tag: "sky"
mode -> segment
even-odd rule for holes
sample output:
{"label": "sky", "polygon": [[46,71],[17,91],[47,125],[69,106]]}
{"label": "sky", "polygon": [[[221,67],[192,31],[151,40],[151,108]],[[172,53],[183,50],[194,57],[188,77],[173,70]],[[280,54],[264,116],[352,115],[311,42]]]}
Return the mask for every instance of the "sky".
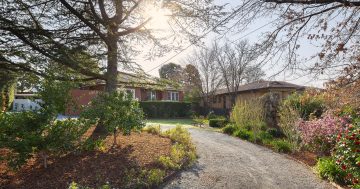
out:
{"label": "sky", "polygon": [[[322,88],[324,83],[329,79],[330,75],[322,75],[319,77],[315,77],[307,73],[297,72],[296,73],[290,72],[282,72],[274,76],[272,76],[284,67],[280,66],[285,62],[276,62],[276,64],[268,64],[263,67],[264,72],[265,71],[266,75],[264,79],[271,80],[285,81],[300,85],[316,87]],[[227,32],[224,36],[224,33],[219,34],[211,33],[201,40],[205,44],[210,46],[213,41],[220,38],[227,39],[231,41],[237,41],[241,40],[246,39],[251,43],[257,42],[262,33],[268,31],[273,31],[272,25],[268,23],[274,20],[271,18],[268,19],[260,19],[255,22],[251,25],[245,30],[241,32],[234,31],[232,32]],[[151,75],[155,76],[159,76],[158,70],[163,64],[171,62],[185,66],[186,64],[186,57],[190,55],[197,47],[196,46],[192,46],[179,54],[175,52],[168,52],[165,56],[161,57],[156,57],[152,60],[146,60],[142,55],[135,58],[135,60],[142,68],[145,72]],[[305,41],[307,40],[303,38],[300,42],[301,47],[298,52],[301,58],[306,58],[313,54],[318,49],[315,44],[311,44]],[[240,2],[235,0],[217,0],[216,3],[221,4],[228,4],[227,8],[235,7]],[[157,24],[162,24],[160,23],[154,23]]]}

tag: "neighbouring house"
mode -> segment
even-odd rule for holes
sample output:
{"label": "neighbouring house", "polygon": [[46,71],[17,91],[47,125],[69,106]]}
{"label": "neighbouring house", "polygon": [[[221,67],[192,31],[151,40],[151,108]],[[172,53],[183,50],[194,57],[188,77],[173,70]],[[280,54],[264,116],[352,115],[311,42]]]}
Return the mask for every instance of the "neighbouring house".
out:
{"label": "neighbouring house", "polygon": [[[132,74],[123,72],[119,72],[118,77],[118,91],[122,90],[127,92],[131,94],[134,99],[140,101],[165,101],[182,102],[184,98],[184,94],[183,91],[166,82],[161,81],[160,79],[147,76]],[[87,105],[92,99],[98,95],[98,93],[105,90],[105,81],[98,81],[92,85],[84,86],[78,89],[74,89],[70,91],[71,96],[76,107]],[[80,111],[72,106],[65,112],[65,115],[74,116],[79,115]]]}
{"label": "neighbouring house", "polygon": [[28,93],[16,93],[14,96],[12,111],[18,112],[21,111],[36,111],[40,109],[41,108],[40,103],[41,105],[42,100],[38,98],[36,94],[32,92]]}
{"label": "neighbouring house", "polygon": [[[244,101],[260,97],[267,93],[277,93],[280,97],[282,99],[286,98],[289,95],[295,92],[304,91],[306,87],[282,81],[269,81],[261,80],[259,81],[243,85],[240,86],[237,91],[229,93],[227,89],[221,89],[216,91],[214,95],[209,97],[208,104],[208,108],[216,113],[221,114],[225,114],[229,113],[234,105],[234,103],[231,99],[231,95],[235,93],[236,97],[235,98],[235,102],[240,101]],[[200,106],[203,107],[205,106],[203,99],[200,103]]]}

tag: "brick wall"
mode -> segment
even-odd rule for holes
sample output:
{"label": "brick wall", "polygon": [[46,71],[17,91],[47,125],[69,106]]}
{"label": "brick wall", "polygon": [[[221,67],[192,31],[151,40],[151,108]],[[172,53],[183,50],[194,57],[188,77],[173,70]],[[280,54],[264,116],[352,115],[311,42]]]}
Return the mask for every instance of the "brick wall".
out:
{"label": "brick wall", "polygon": [[70,93],[72,100],[71,104],[69,104],[67,109],[65,113],[65,115],[70,116],[76,116],[80,114],[80,112],[79,108],[84,105],[88,105],[91,100],[97,96],[100,92],[101,91],[93,90],[86,90],[74,89],[70,91]]}

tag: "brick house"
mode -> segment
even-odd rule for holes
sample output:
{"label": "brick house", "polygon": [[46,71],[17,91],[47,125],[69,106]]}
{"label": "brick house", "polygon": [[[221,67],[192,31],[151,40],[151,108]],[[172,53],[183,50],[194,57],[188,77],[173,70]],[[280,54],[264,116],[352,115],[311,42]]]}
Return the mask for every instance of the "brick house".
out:
{"label": "brick house", "polygon": [[[131,94],[135,100],[142,101],[171,101],[182,102],[184,98],[184,92],[181,90],[167,83],[163,83],[157,78],[150,78],[152,77],[120,72],[119,71],[118,78],[118,90],[122,90],[127,92]],[[79,107],[83,105],[87,105],[98,93],[105,90],[105,83],[102,81],[98,81],[92,85],[84,86],[78,89],[74,89],[70,91],[71,96],[75,105]],[[69,107],[65,114],[66,115],[75,116],[80,114],[79,110],[74,110],[74,108]]]}
{"label": "brick house", "polygon": [[[231,99],[230,93],[236,93],[235,102],[240,101],[244,101],[256,98],[260,98],[262,96],[267,93],[277,93],[282,100],[294,92],[303,91],[307,88],[306,87],[282,81],[269,81],[261,80],[255,82],[239,86],[238,90],[233,92],[229,93],[227,89],[220,89],[216,91],[214,96],[209,97],[209,101],[208,108],[219,114],[226,114],[231,111],[231,110],[234,105]],[[200,107],[204,107],[204,101],[200,101]]]}

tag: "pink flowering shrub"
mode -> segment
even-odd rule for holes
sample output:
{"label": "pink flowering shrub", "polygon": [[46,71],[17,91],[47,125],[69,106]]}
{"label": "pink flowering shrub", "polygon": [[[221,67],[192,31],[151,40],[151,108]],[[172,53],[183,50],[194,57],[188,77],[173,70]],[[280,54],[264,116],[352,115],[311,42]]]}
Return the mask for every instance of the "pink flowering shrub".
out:
{"label": "pink flowering shrub", "polygon": [[347,119],[345,118],[335,116],[328,112],[323,115],[323,117],[321,118],[308,121],[298,121],[297,125],[300,132],[300,136],[303,144],[321,155],[330,155],[331,150],[334,148],[336,141],[336,137],[338,133],[342,131],[348,123]]}

